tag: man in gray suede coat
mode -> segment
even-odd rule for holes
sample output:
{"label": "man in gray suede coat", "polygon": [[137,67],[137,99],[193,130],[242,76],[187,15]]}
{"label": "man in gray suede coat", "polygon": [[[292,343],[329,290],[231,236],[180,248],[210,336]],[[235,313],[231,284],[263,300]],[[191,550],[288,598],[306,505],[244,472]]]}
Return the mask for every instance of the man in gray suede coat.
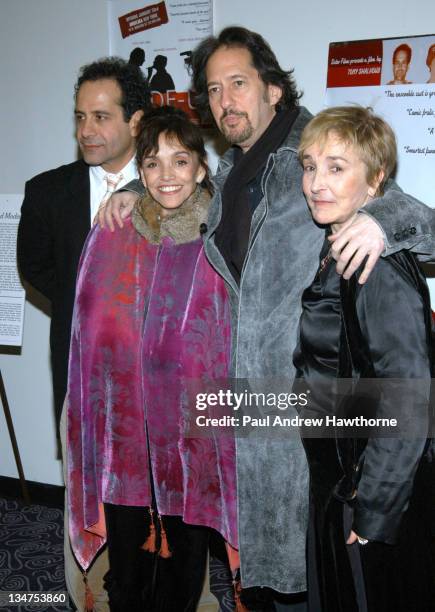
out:
{"label": "man in gray suede coat", "polygon": [[[261,36],[243,28],[231,27],[222,31],[219,36],[205,39],[194,52],[192,62],[194,87],[197,93],[196,102],[200,110],[211,113],[218,127],[232,147],[221,158],[214,182],[215,189],[204,239],[206,252],[210,262],[226,281],[232,305],[233,340],[232,361],[234,377],[250,379],[292,378],[294,374],[292,357],[297,341],[302,292],[311,282],[318,267],[320,249],[324,239],[324,229],[314,224],[302,192],[302,170],[297,153],[301,132],[312,115],[299,105],[296,88],[290,74],[281,69],[274,54]],[[305,556],[308,498],[308,472],[302,443],[294,437],[251,436],[237,437],[237,466],[239,545],[242,588],[258,586],[272,588],[271,602],[261,609],[305,610],[304,596],[283,596],[306,591]],[[385,247],[392,251],[420,245],[419,251],[433,252],[432,230],[434,213],[403,193],[393,183],[384,196],[369,203],[352,226],[336,237],[331,251],[338,261],[337,270],[348,278],[368,255],[368,260],[360,282],[365,279]],[[114,208],[106,212],[106,222],[111,223],[111,213],[118,222],[129,212]],[[379,225],[388,226],[385,234]]]}
{"label": "man in gray suede coat", "polygon": [[[212,37],[202,42],[193,55],[193,81],[199,107],[210,111],[220,130],[233,146],[222,156],[214,181],[216,190],[210,208],[207,232],[204,237],[207,256],[214,267],[225,278],[231,299],[233,316],[233,373],[236,378],[265,379],[276,377],[292,378],[294,374],[292,357],[297,341],[302,292],[311,283],[319,263],[319,252],[324,239],[324,229],[314,225],[302,192],[302,170],[297,154],[301,132],[311,117],[307,110],[298,106],[297,94],[289,74],[282,71],[270,48],[259,35],[241,28],[225,28],[217,38]],[[308,476],[302,444],[298,439],[277,437],[270,431],[269,435],[237,437],[237,470],[241,580],[243,587],[268,586],[280,593],[297,593],[305,590],[305,549],[308,485]],[[390,188],[382,200],[375,200],[364,209],[377,217],[377,211],[388,205],[399,206],[412,200],[396,189]],[[408,235],[416,241],[426,230],[413,224],[402,226],[396,226],[394,243]],[[277,595],[276,609],[285,609],[280,600]],[[250,223],[240,223],[240,216],[250,219]]]}

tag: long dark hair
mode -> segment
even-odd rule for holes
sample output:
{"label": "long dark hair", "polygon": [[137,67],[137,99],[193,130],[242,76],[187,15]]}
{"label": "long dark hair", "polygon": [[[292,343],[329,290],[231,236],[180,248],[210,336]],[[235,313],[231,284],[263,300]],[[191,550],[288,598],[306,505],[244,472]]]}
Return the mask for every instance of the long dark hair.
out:
{"label": "long dark hair", "polygon": [[253,65],[258,72],[261,79],[265,85],[271,84],[279,86],[282,91],[282,97],[276,106],[276,110],[295,108],[302,94],[298,92],[295,81],[292,77],[293,70],[286,71],[281,68],[276,57],[271,48],[261,35],[242,27],[226,27],[217,37],[211,36],[203,40],[194,51],[192,57],[192,80],[195,92],[195,105],[204,118],[209,120],[211,116],[208,99],[208,93],[206,71],[206,66],[211,55],[221,47],[246,48],[250,53]]}
{"label": "long dark hair", "polygon": [[160,134],[164,133],[175,138],[188,150],[197,153],[201,166],[207,171],[202,186],[212,193],[212,187],[209,176],[209,171],[207,161],[207,154],[205,149],[204,142],[200,128],[191,121],[186,113],[180,109],[172,106],[161,106],[154,109],[144,115],[140,122],[139,131],[136,142],[137,146],[136,155],[136,160],[139,167],[141,166],[143,159],[153,152],[157,152],[159,147],[159,138]]}

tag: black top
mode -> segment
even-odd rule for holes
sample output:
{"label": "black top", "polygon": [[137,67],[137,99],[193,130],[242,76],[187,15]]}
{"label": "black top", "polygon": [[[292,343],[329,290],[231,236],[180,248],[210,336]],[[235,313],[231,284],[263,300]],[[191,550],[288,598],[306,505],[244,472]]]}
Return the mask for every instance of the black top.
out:
{"label": "black top", "polygon": [[[376,417],[396,418],[406,426],[398,430],[405,437],[370,438],[363,453],[364,463],[355,503],[354,530],[371,540],[394,542],[402,514],[406,509],[412,490],[414,473],[424,451],[427,432],[428,392],[431,374],[430,313],[427,285],[412,254],[403,252],[379,260],[365,285],[358,285],[353,277],[353,293],[348,290],[352,282],[341,281],[336,271],[335,261],[328,257],[329,243],[325,241],[319,269],[311,285],[303,294],[303,310],[300,326],[300,340],[294,355],[294,361],[300,377],[304,377],[313,393],[313,403],[308,407],[317,413],[336,412],[339,406],[330,393],[331,385],[322,386],[319,382],[336,378],[343,371],[342,364],[348,353],[353,367],[350,376],[355,379],[366,379],[366,372],[371,372],[370,378],[383,379],[382,393],[376,400]],[[340,455],[340,465],[357,465]],[[339,443],[336,451],[341,452]],[[384,379],[393,379],[390,383]]]}
{"label": "black top", "polygon": [[335,271],[335,262],[331,258],[329,253],[330,243],[326,240],[323,246],[320,257],[320,265],[312,284],[304,292],[302,297],[303,309],[300,325],[300,340],[294,355],[294,361],[299,376],[307,379],[313,375],[320,376],[337,377],[338,363],[341,307],[340,302],[340,277]]}
{"label": "black top", "polygon": [[292,126],[298,114],[298,109],[290,109],[277,112],[266,130],[247,152],[243,153],[239,147],[234,146],[233,166],[225,182],[222,194],[222,216],[219,225],[216,229],[215,242],[235,280],[239,285],[245,259],[248,252],[253,214],[263,198],[262,181],[270,155],[276,152],[287,137]]}

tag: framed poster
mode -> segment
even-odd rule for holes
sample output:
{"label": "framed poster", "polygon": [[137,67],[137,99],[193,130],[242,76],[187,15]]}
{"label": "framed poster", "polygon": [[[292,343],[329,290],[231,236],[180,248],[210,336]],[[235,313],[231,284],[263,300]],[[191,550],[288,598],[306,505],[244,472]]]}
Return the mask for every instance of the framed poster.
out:
{"label": "framed poster", "polygon": [[25,292],[18,273],[16,255],[16,245],[18,226],[20,218],[20,210],[24,195],[10,194],[0,194],[0,346],[22,346],[24,316]]}
{"label": "framed poster", "polygon": [[396,179],[401,188],[431,206],[435,208],[435,34],[422,36],[331,43],[329,49],[326,100],[326,106],[345,105],[355,103],[370,107],[390,123],[396,134],[398,146],[398,163]]}
{"label": "framed poster", "polygon": [[213,0],[163,0],[157,3],[140,5],[140,2],[128,0],[108,0],[108,11],[110,54],[119,56],[141,66],[152,92],[154,105],[168,104],[180,107],[196,120],[197,116],[193,108],[193,98],[190,89],[190,58],[193,50],[201,40],[212,33],[213,25]]}

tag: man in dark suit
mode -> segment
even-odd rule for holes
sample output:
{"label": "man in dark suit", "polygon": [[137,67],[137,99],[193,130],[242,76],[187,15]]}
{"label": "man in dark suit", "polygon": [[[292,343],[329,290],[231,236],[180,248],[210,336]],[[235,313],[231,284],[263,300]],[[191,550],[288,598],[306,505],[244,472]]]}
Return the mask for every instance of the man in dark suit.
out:
{"label": "man in dark suit", "polygon": [[[76,135],[83,159],[40,174],[26,183],[18,235],[17,251],[19,268],[24,279],[51,301],[52,311],[50,338],[56,418],[59,423],[66,392],[70,334],[77,268],[83,245],[97,211],[113,190],[138,176],[135,161],[135,139],[141,115],[150,105],[149,90],[141,69],[118,58],[107,58],[82,67],[75,89]],[[65,573],[69,591],[79,610],[83,609],[84,597],[83,578],[73,559],[66,530],[65,551]],[[96,610],[107,610],[106,596],[102,591],[102,576],[107,567],[105,556],[98,559],[88,574],[88,580],[94,593]],[[63,422],[60,427],[61,441],[65,434]]]}

